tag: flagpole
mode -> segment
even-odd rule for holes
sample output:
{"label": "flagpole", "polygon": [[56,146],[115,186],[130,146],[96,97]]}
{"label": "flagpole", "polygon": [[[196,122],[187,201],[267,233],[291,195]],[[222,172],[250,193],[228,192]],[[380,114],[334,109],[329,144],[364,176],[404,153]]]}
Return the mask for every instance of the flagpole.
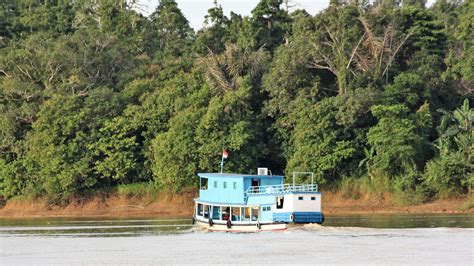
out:
{"label": "flagpole", "polygon": [[224,151],[225,153],[224,144],[222,147],[221,162],[221,169],[220,173],[222,174],[223,173],[224,159]]}
{"label": "flagpole", "polygon": [[222,153],[221,160],[221,169],[220,173],[222,174],[223,172],[224,158],[223,154]]}

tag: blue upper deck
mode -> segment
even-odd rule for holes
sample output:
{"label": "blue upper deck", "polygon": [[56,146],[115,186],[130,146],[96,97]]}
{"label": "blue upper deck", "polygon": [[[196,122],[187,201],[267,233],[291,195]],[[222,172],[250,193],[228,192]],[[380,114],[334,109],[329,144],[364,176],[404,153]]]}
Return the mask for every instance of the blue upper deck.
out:
{"label": "blue upper deck", "polygon": [[245,191],[251,186],[258,186],[281,185],[283,184],[283,176],[273,175],[252,175],[246,174],[214,173],[198,173],[200,186],[199,195],[199,200],[201,201],[215,203],[240,204],[245,204],[246,202]]}

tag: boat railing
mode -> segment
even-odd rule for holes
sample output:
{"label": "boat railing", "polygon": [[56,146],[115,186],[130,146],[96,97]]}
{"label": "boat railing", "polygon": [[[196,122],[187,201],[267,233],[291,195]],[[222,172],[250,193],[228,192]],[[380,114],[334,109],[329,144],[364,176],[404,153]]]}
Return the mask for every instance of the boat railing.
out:
{"label": "boat railing", "polygon": [[316,184],[305,184],[297,185],[287,184],[283,184],[281,185],[277,185],[255,186],[251,186],[246,190],[246,194],[248,195],[263,194],[275,194],[281,193],[304,192],[317,192],[318,190],[318,185]]}

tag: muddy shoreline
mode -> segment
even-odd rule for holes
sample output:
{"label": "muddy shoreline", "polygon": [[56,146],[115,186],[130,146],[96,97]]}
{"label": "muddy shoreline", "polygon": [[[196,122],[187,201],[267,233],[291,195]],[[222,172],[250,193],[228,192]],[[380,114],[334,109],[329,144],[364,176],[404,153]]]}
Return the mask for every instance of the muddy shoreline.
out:
{"label": "muddy shoreline", "polygon": [[[48,205],[46,200],[39,199],[33,200],[9,200],[0,210],[0,218],[80,217],[191,217],[193,213],[193,200],[197,195],[195,190],[188,190],[178,194],[163,193],[153,197],[120,197],[112,194],[106,197],[95,197],[88,199],[74,199],[66,206],[54,206]],[[436,200],[427,203],[405,206],[399,206],[393,203],[389,198],[376,200],[364,199],[345,199],[337,193],[324,192],[322,206],[324,214],[328,216],[335,215],[389,214],[445,214],[474,213],[474,208],[462,208],[468,200],[468,197]]]}

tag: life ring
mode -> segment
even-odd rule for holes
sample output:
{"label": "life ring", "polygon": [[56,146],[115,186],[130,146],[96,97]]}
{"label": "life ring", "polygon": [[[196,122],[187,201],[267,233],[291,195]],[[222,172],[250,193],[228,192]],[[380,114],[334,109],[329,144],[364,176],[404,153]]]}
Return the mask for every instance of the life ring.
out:
{"label": "life ring", "polygon": [[209,221],[209,226],[212,227],[213,225],[214,224],[212,219],[209,219],[208,223]]}
{"label": "life ring", "polygon": [[257,228],[260,229],[261,229],[261,225],[260,222],[257,222]]}
{"label": "life ring", "polygon": [[294,214],[290,214],[289,218],[291,222],[294,222]]}
{"label": "life ring", "polygon": [[232,226],[232,224],[231,220],[227,220],[227,227],[229,230]]}

